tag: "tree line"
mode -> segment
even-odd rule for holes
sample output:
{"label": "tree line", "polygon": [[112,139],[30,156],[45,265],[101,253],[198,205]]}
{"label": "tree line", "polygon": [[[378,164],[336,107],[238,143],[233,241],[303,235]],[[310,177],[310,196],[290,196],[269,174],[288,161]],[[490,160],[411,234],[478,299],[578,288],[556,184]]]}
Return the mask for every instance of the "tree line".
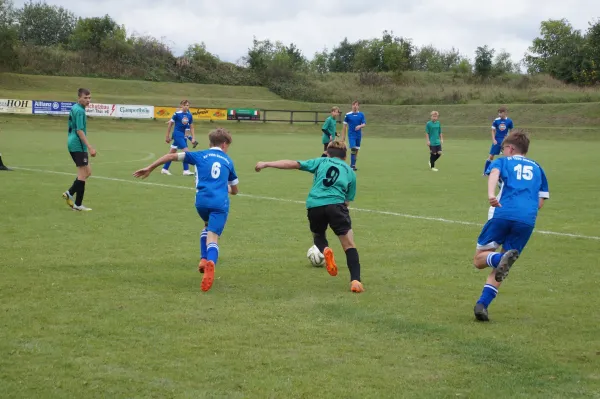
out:
{"label": "tree line", "polygon": [[431,46],[415,46],[410,38],[398,36],[389,31],[383,31],[381,37],[353,42],[344,39],[330,50],[324,49],[308,59],[294,43],[287,45],[278,41],[254,39],[247,53],[236,63],[222,62],[217,55],[210,53],[202,42],[190,45],[182,56],[175,56],[168,44],[154,37],[126,34],[125,26],[117,24],[110,16],[81,18],[65,8],[31,0],[20,8],[15,8],[11,0],[0,0],[0,69],[17,72],[60,75],[78,75],[206,83],[274,86],[299,79],[302,74],[357,73],[366,78],[379,73],[401,74],[406,71],[450,72],[483,80],[510,73],[548,74],[566,83],[582,85],[594,85],[600,82],[600,21],[590,22],[586,32],[576,30],[566,19],[541,21],[539,36],[535,38],[520,63],[513,62],[511,54],[504,50],[498,51],[486,45],[478,47],[472,59],[456,49],[442,50]]}

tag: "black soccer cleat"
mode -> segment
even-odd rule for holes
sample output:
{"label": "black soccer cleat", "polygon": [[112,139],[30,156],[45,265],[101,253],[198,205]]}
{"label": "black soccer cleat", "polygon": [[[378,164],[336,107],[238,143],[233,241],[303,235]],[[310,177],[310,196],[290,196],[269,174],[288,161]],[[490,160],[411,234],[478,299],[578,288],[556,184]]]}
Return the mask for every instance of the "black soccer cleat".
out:
{"label": "black soccer cleat", "polygon": [[497,268],[496,267],[495,280],[498,282],[502,282],[506,278],[508,274],[510,269],[519,256],[519,252],[513,249],[508,251],[504,253]]}
{"label": "black soccer cleat", "polygon": [[488,312],[484,305],[480,303],[477,303],[474,308],[474,313],[476,320],[481,321],[489,321]]}
{"label": "black soccer cleat", "polygon": [[11,171],[13,170],[9,168],[4,165],[0,165],[0,171]]}

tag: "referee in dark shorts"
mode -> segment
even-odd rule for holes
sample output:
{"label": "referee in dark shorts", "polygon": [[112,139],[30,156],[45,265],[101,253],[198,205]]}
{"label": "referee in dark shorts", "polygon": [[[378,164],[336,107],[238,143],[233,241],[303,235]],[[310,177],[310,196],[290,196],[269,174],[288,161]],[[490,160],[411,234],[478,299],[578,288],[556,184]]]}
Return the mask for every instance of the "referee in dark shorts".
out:
{"label": "referee in dark shorts", "polygon": [[81,87],[78,91],[78,102],[74,104],[69,114],[68,127],[68,149],[73,160],[77,168],[77,177],[72,186],[62,196],[66,201],[68,206],[75,211],[89,211],[93,210],[82,205],[85,189],[86,180],[91,176],[91,168],[89,164],[88,151],[90,156],[95,157],[96,151],[87,140],[87,133],[86,124],[87,120],[85,108],[90,104],[91,98],[91,94],[89,90]]}

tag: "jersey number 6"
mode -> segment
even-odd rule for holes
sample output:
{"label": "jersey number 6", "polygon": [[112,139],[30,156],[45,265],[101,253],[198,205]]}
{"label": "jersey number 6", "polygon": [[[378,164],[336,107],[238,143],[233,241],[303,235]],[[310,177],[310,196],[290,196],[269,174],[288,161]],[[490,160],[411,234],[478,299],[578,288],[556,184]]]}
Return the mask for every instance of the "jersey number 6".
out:
{"label": "jersey number 6", "polygon": [[215,179],[216,179],[220,176],[221,168],[221,164],[218,162],[214,162],[211,169],[211,176]]}

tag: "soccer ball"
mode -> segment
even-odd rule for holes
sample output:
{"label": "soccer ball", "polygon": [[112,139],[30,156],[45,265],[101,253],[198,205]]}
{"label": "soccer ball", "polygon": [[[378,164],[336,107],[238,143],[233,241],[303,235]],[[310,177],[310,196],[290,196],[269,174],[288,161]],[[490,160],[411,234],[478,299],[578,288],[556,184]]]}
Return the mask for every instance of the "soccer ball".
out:
{"label": "soccer ball", "polygon": [[322,267],[325,263],[325,258],[324,256],[316,246],[317,245],[314,245],[308,249],[307,253],[307,257],[313,267]]}

